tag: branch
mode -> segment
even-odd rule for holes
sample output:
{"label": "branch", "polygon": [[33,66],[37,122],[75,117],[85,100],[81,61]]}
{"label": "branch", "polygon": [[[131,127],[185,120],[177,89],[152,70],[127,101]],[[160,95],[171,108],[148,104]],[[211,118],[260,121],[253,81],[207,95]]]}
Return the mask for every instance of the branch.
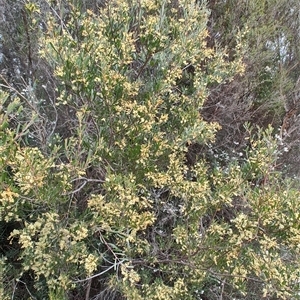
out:
{"label": "branch", "polygon": [[73,283],[79,283],[87,281],[100,276],[104,274],[113,268],[115,268],[122,264],[125,260],[126,261],[124,258],[123,260],[109,267],[105,270],[99,273],[84,279],[73,281]]}
{"label": "branch", "polygon": [[105,180],[88,178],[84,177],[78,177],[80,178],[76,178],[71,181],[72,182],[80,180],[83,180],[83,182],[77,189],[67,193],[62,194],[63,196],[72,195],[73,195],[78,192],[89,182],[93,182],[104,183],[105,181]]}

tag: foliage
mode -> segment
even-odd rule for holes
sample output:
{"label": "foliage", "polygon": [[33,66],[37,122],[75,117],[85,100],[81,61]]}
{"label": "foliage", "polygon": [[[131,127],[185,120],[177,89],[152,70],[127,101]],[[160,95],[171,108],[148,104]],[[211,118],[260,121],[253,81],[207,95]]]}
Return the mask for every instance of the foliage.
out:
{"label": "foliage", "polygon": [[[205,121],[200,113],[212,87],[232,81],[244,72],[242,34],[237,33],[234,59],[223,47],[209,47],[207,23],[210,15],[205,5],[189,1],[131,1],[111,0],[94,11],[72,2],[55,1],[46,4],[51,8],[43,9],[39,2],[28,2],[25,6],[34,23],[40,18],[47,18],[45,32],[39,34],[39,59],[46,61],[55,77],[56,92],[47,110],[43,110],[39,94],[32,89],[32,98],[12,87],[1,95],[0,135],[1,165],[1,227],[5,228],[2,239],[0,269],[2,281],[0,291],[3,298],[29,298],[62,299],[120,297],[128,299],[202,299],[219,287],[219,295],[234,298],[251,297],[262,298],[297,299],[299,291],[299,259],[300,229],[298,207],[299,192],[290,181],[284,181],[276,170],[278,151],[271,127],[265,130],[245,125],[248,144],[240,159],[225,163],[204,153],[190,163],[187,158],[193,145],[213,145],[220,124]],[[55,116],[54,129],[47,130],[46,126],[53,119],[52,112]],[[58,130],[59,123],[65,124],[65,131]]]}
{"label": "foliage", "polygon": [[202,113],[205,119],[219,122],[222,126],[222,130],[218,132],[215,152],[220,155],[224,149],[230,157],[235,156],[244,145],[243,141],[246,134],[242,126],[245,122],[266,127],[270,124],[275,128],[274,132],[280,136],[281,145],[285,152],[280,159],[282,170],[292,176],[299,176],[298,163],[290,163],[298,161],[299,119],[299,63],[299,19],[297,15],[299,8],[299,1],[285,0],[259,1],[255,0],[238,2],[230,0],[220,1],[208,1],[211,12],[209,20],[210,46],[221,45],[229,49],[230,58],[234,58],[237,32],[243,31],[243,36],[245,72],[242,76],[236,76],[234,81],[213,87],[210,96],[205,103]]}

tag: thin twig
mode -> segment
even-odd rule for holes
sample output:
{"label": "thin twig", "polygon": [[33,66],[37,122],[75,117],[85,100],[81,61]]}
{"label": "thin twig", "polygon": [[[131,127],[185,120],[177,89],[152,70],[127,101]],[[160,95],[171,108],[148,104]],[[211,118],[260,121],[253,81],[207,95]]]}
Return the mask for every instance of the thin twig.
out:
{"label": "thin twig", "polygon": [[64,193],[63,196],[72,195],[78,192],[82,189],[83,189],[85,185],[89,182],[94,182],[103,183],[106,181],[104,180],[98,179],[94,179],[82,177],[78,177],[80,178],[76,178],[71,181],[72,182],[80,180],[83,180],[84,181],[77,189],[67,193]]}
{"label": "thin twig", "polygon": [[79,283],[87,281],[100,276],[104,274],[110,270],[116,267],[116,265],[118,266],[122,264],[126,260],[124,259],[118,263],[113,265],[109,267],[105,270],[99,273],[84,279],[73,281],[73,283]]}
{"label": "thin twig", "polygon": [[136,80],[139,78],[146,66],[152,57],[153,56],[151,52],[148,54],[148,56],[146,60],[140,69],[136,77]]}
{"label": "thin twig", "polygon": [[90,279],[88,283],[88,287],[87,288],[85,300],[89,300],[89,298],[91,287],[92,279]]}
{"label": "thin twig", "polygon": [[220,295],[219,300],[223,300],[224,286],[225,288],[226,279],[222,281],[221,285],[222,287]]}
{"label": "thin twig", "polygon": [[24,284],[25,287],[27,291],[32,299],[36,300],[37,298],[34,297],[29,290],[26,283],[20,280],[17,281],[23,284]]}

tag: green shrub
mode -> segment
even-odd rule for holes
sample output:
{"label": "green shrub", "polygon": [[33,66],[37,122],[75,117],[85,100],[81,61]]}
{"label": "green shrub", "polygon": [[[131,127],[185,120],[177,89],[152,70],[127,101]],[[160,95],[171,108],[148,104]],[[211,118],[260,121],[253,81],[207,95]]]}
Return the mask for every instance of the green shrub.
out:
{"label": "green shrub", "polygon": [[[249,148],[245,150],[245,159],[224,165],[206,159],[205,153],[194,164],[187,163],[186,157],[190,146],[213,144],[219,124],[205,122],[199,113],[212,85],[231,80],[244,69],[239,51],[242,45],[236,45],[236,59],[228,63],[226,50],[207,47],[207,23],[209,13],[204,6],[191,1],[109,1],[97,12],[81,11],[70,4],[59,18],[57,13],[48,16],[47,30],[40,40],[40,54],[52,67],[57,83],[56,107],[75,113],[59,116],[68,124],[68,136],[56,136],[44,150],[29,146],[21,138],[31,130],[31,120],[21,128],[10,126],[7,121],[13,116],[18,121],[17,107],[10,111],[3,102],[1,114],[1,222],[18,222],[9,233],[9,242],[18,251],[17,258],[8,262],[15,265],[16,273],[9,273],[4,258],[1,271],[4,283],[34,274],[25,284],[28,296],[35,297],[42,292],[50,299],[71,299],[75,292],[87,299],[103,288],[109,294],[113,289],[126,299],[201,299],[201,294],[223,286],[218,293],[229,292],[236,297],[243,297],[251,292],[250,285],[257,282],[256,297],[296,298],[299,278],[299,241],[300,237],[298,205],[299,192],[281,179],[274,169],[276,162],[276,144],[270,130],[258,132],[256,136],[249,130]],[[2,292],[10,298],[14,291],[8,289]]]}

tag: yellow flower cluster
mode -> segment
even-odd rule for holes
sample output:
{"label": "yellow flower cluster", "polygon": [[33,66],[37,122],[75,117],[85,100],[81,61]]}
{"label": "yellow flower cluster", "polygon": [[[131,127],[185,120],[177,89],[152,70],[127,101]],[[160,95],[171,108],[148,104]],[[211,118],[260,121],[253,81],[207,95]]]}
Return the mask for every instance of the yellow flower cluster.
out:
{"label": "yellow flower cluster", "polygon": [[43,186],[44,182],[44,178],[47,176],[48,170],[51,167],[52,163],[45,159],[39,149],[35,148],[22,148],[17,151],[14,159],[9,163],[14,170],[14,177],[19,186],[21,191],[26,195],[35,190]]}

